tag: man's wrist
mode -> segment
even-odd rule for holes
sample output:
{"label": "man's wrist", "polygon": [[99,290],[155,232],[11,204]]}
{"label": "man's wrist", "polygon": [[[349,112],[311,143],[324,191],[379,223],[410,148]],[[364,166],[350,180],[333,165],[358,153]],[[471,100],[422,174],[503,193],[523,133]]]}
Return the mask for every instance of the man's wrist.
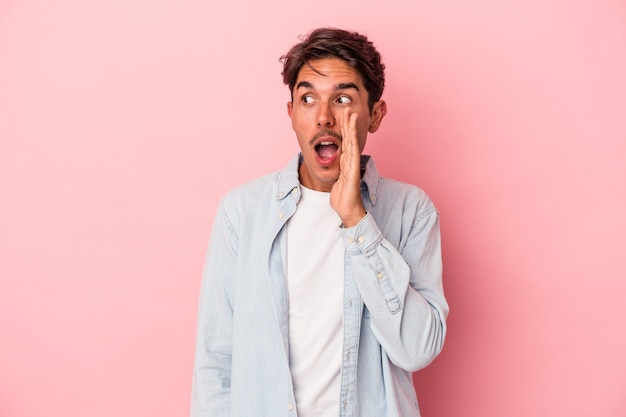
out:
{"label": "man's wrist", "polygon": [[344,228],[348,228],[356,226],[366,215],[367,213],[364,208],[363,209],[356,213],[352,214],[348,216],[342,217],[342,225]]}

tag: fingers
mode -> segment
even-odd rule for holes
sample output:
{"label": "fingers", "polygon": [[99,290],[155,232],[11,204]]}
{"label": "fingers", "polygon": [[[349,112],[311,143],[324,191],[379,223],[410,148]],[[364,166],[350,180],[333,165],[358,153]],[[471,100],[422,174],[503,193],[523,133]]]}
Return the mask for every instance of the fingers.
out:
{"label": "fingers", "polygon": [[358,113],[350,113],[350,109],[345,109],[345,111],[340,115],[339,120],[342,138],[342,151],[348,155],[357,154],[360,152],[358,146],[357,126]]}
{"label": "fingers", "polygon": [[339,120],[341,132],[342,140],[342,153],[346,154],[347,150],[347,143],[349,140],[349,119],[350,115],[349,113],[349,109],[345,109],[340,115]]}

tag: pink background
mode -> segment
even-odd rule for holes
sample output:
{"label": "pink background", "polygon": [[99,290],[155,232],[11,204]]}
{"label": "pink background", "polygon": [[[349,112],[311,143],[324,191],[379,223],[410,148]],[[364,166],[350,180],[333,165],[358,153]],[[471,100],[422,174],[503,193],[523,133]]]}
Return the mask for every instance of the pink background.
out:
{"label": "pink background", "polygon": [[369,138],[368,149],[385,175],[422,185],[440,208],[444,240],[445,286],[452,310],[445,350],[433,365],[415,376],[424,417],[626,416],[626,218],[626,4],[621,0],[510,0],[386,1],[263,1],[219,2],[156,0],[2,0],[0,12],[0,415],[13,417],[68,416],[183,416],[188,415],[197,299],[205,250],[219,195],[237,184],[283,166],[298,150],[285,109],[289,91],[281,84],[279,58],[302,34],[319,25],[334,25],[366,32],[382,51],[388,70],[386,97],[390,111],[380,131]]}

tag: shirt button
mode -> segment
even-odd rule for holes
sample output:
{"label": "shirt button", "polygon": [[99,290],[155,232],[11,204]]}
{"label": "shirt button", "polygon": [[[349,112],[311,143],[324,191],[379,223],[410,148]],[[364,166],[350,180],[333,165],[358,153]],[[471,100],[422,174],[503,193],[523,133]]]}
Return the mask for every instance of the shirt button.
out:
{"label": "shirt button", "polygon": [[349,237],[347,239],[348,243],[353,244],[351,243],[355,243],[354,242],[353,238]]}
{"label": "shirt button", "polygon": [[284,213],[283,212],[279,212],[277,217],[280,219],[282,219],[284,217]]}
{"label": "shirt button", "polygon": [[358,242],[360,243],[364,243],[365,241],[365,237],[363,236],[359,236],[358,238]]}
{"label": "shirt button", "polygon": [[277,195],[278,198],[281,198],[285,195],[281,192],[279,192]]}
{"label": "shirt button", "polygon": [[293,406],[290,402],[288,405],[288,408],[290,411],[293,410]]}
{"label": "shirt button", "polygon": [[383,273],[379,271],[376,275],[378,279],[382,279],[383,277]]}

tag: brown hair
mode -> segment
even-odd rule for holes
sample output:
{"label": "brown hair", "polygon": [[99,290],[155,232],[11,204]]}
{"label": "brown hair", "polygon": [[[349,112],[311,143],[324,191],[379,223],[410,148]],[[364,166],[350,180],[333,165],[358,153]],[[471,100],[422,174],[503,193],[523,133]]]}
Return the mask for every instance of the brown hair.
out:
{"label": "brown hair", "polygon": [[372,42],[368,41],[367,37],[358,33],[334,28],[320,28],[313,31],[290,49],[287,54],[283,55],[279,60],[283,65],[282,77],[285,84],[289,86],[293,98],[293,90],[300,70],[303,65],[309,65],[309,61],[323,58],[336,57],[344,60],[360,74],[364,86],[368,93],[368,103],[370,111],[375,103],[380,100],[384,87],[384,72],[385,66],[382,62],[380,54],[375,48]]}

